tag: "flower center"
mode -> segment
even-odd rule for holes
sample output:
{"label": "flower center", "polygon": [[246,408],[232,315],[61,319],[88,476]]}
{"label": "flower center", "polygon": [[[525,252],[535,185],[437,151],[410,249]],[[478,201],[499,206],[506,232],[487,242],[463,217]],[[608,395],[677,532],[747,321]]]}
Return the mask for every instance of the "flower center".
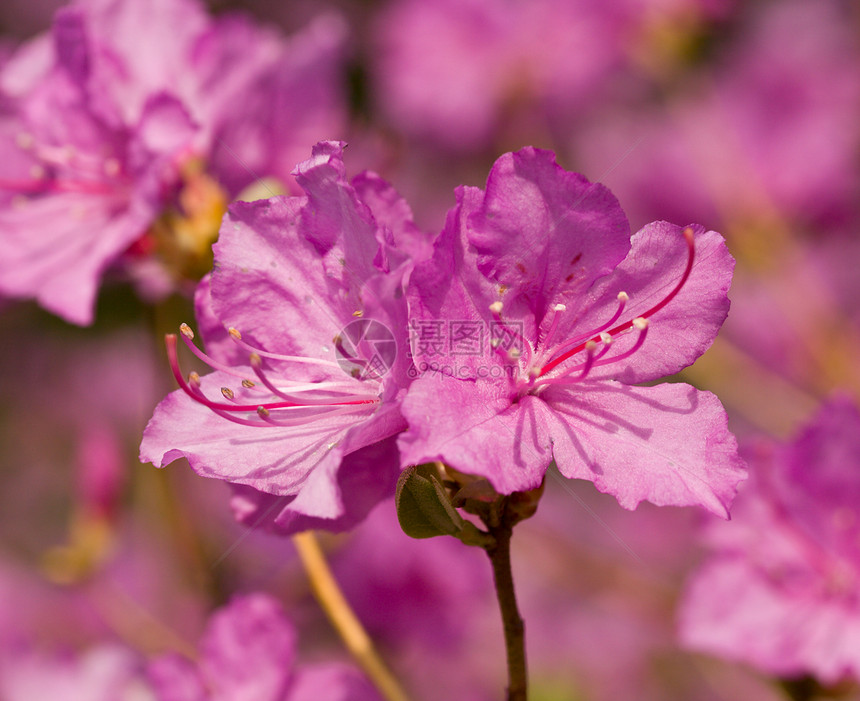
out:
{"label": "flower center", "polygon": [[203,160],[199,158],[190,158],[182,164],[179,173],[180,182],[174,201],[152,225],[144,237],[150,245],[138,250],[151,249],[174,279],[200,280],[212,267],[212,245],[217,239],[222,219],[226,211],[229,197],[222,187],[206,172]]}
{"label": "flower center", "polygon": [[[585,380],[594,368],[619,362],[632,356],[644,345],[647,336],[650,318],[673,300],[684,286],[690,276],[695,256],[694,231],[687,226],[682,233],[686,242],[688,255],[685,269],[675,286],[663,299],[641,314],[620,323],[631,297],[624,291],[617,295],[618,305],[613,315],[598,327],[559,342],[554,341],[566,306],[560,303],[553,308],[553,317],[546,335],[540,345],[544,350],[538,354],[530,342],[511,330],[511,334],[519,336],[525,351],[521,354],[506,354],[505,361],[518,364],[520,370],[514,382],[517,396],[539,393],[548,386],[555,385],[569,386]],[[635,342],[625,351],[611,355],[613,341],[619,336],[633,331],[639,332]],[[495,302],[490,308],[497,322],[501,323],[502,302]]]}
{"label": "flower center", "polygon": [[340,414],[366,412],[374,409],[379,402],[379,383],[373,381],[363,382],[344,375],[343,379],[315,381],[292,380],[264,370],[264,359],[279,363],[299,363],[332,370],[341,368],[336,362],[308,357],[281,355],[253,347],[245,341],[238,330],[229,328],[229,337],[240,347],[249,353],[250,372],[221,363],[212,358],[194,344],[194,333],[188,325],[182,323],[180,330],[182,339],[191,352],[210,367],[237,379],[234,387],[224,386],[220,388],[221,400],[213,400],[204,393],[200,376],[192,371],[186,380],[179,366],[176,334],[168,334],[165,338],[170,365],[175,378],[181,389],[193,399],[229,421],[247,426],[260,427],[300,426]]}

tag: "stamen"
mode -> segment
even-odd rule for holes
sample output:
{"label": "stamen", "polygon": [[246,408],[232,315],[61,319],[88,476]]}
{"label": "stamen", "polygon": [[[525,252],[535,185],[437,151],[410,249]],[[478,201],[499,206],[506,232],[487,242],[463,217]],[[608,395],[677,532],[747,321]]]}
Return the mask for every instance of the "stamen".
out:
{"label": "stamen", "polygon": [[191,352],[202,361],[214,369],[221,371],[238,378],[244,382],[247,379],[244,373],[237,372],[234,368],[216,360],[197,347],[193,342],[195,335],[193,331],[186,323],[180,324],[180,331],[184,342]]}
{"label": "stamen", "polygon": [[[526,358],[525,362],[527,366],[531,364],[532,352],[532,347],[528,340],[520,333],[516,331],[503,321],[501,317],[501,312],[503,308],[503,302],[497,301],[488,306],[496,322],[502,328],[511,336],[519,340],[523,349],[526,354]],[[517,349],[510,349],[507,351],[501,350],[502,339],[498,337],[490,339],[490,345],[505,361],[510,362],[518,360],[523,353]],[[511,351],[517,351],[519,355],[511,355]]]}
{"label": "stamen", "polygon": [[311,358],[300,356],[293,356],[274,353],[252,346],[243,340],[242,335],[237,329],[230,327],[227,332],[233,340],[241,347],[250,353],[255,353],[260,356],[274,360],[289,362],[297,362],[335,368],[340,368],[338,363],[321,359]]}
{"label": "stamen", "polygon": [[640,333],[635,344],[629,349],[623,353],[608,359],[598,361],[593,364],[596,366],[610,364],[626,358],[632,355],[641,348],[645,340],[649,326],[649,320],[643,317],[636,317],[631,323],[633,327],[640,331]]}
{"label": "stamen", "polygon": [[267,378],[262,369],[262,360],[258,353],[251,353],[250,358],[250,364],[255,373],[265,387],[274,394],[286,400],[292,401],[296,401],[296,398],[288,395],[280,390]]}
{"label": "stamen", "polygon": [[[610,327],[620,318],[629,300],[629,296],[626,292],[622,291],[616,296],[619,303],[613,316],[605,323],[586,334],[581,334],[562,343],[552,351],[555,354],[572,345],[581,346],[579,350],[584,349],[584,344],[588,339],[593,339]],[[553,361],[553,367],[558,364],[559,361]]]}
{"label": "stamen", "polygon": [[595,350],[598,344],[594,341],[588,341],[585,348],[587,355],[585,363],[583,365],[581,373],[576,379],[580,381],[584,379],[590,371],[593,365],[595,357]]}
{"label": "stamen", "polygon": [[[682,232],[688,248],[688,257],[685,269],[677,284],[668,295],[641,315],[633,319],[608,330],[608,334],[613,337],[633,327],[639,328],[642,332],[635,346],[630,350],[621,355],[599,362],[600,365],[626,358],[642,345],[647,328],[647,323],[642,328],[636,324],[646,320],[661,310],[676,296],[688,279],[692,269],[695,257],[694,231],[688,226]],[[541,369],[541,376],[551,371],[561,363],[585,349],[585,343],[579,342],[575,347],[552,360]],[[628,298],[626,293],[619,293],[620,309],[622,309]],[[598,330],[603,331],[621,315],[618,310],[611,321]],[[569,345],[569,341],[561,347]]]}
{"label": "stamen", "polygon": [[553,308],[554,313],[550,327],[547,332],[546,336],[539,344],[540,346],[545,347],[549,346],[557,330],[561,317],[562,312],[566,311],[566,305],[562,304],[556,304]]}
{"label": "stamen", "polygon": [[178,361],[176,338],[176,334],[167,334],[165,340],[169,361],[174,377],[181,388],[192,398],[211,409],[223,412],[257,411],[258,407],[262,406],[268,410],[295,408],[296,407],[308,408],[318,406],[333,407],[370,405],[380,402],[376,396],[370,399],[364,397],[351,398],[345,401],[328,401],[324,404],[318,404],[314,402],[300,402],[290,401],[247,404],[225,404],[213,401],[207,398],[200,389],[200,379],[196,372],[191,373],[187,382],[183,376]]}
{"label": "stamen", "polygon": [[[585,349],[588,354],[584,363],[577,365],[566,370],[561,374],[551,378],[540,379],[540,370],[538,367],[536,377],[537,381],[530,380],[530,385],[534,387],[542,387],[548,385],[558,384],[562,385],[578,383],[585,379],[595,365],[602,364],[597,361],[605,355],[609,351],[611,340],[609,336],[609,342],[605,342],[601,333],[601,342],[603,346],[599,352],[594,352],[600,343],[590,339],[585,345]],[[569,376],[578,371],[580,372],[579,376],[572,378]]]}
{"label": "stamen", "polygon": [[292,417],[283,415],[276,417],[264,406],[257,407],[257,415],[266,423],[258,425],[263,425],[279,427],[284,427],[308,425],[311,422],[337,415],[364,410],[366,407],[355,406],[326,407],[324,410],[316,412],[310,416]]}

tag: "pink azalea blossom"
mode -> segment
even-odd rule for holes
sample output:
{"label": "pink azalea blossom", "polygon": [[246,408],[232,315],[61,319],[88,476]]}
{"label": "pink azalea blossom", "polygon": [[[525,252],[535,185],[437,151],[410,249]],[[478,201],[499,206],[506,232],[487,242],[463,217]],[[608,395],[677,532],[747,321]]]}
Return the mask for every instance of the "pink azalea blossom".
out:
{"label": "pink azalea blossom", "polygon": [[290,532],[316,525],[336,530],[354,524],[379,500],[391,494],[399,468],[395,436],[407,426],[399,410],[399,398],[409,381],[404,280],[412,264],[409,254],[420,256],[427,244],[412,223],[408,207],[387,183],[368,172],[347,182],[340,143],[322,142],[314,148],[312,157],[297,167],[297,179],[308,195],[231,205],[215,249],[216,265],[210,281],[198,293],[198,317],[210,351],[208,355],[195,346],[189,326],[180,334],[187,347],[216,370],[208,375],[184,378],[178,365],[175,336],[168,339],[174,374],[181,387],[159,405],[144,434],[140,458],[160,466],[185,456],[199,474],[238,483],[239,516],[258,523],[267,518],[275,530]]}
{"label": "pink azalea blossom", "polygon": [[836,683],[846,676],[860,679],[860,475],[860,412],[852,399],[839,395],[828,402],[798,436],[788,444],[759,444],[750,454],[752,479],[737,501],[732,524],[715,524],[707,531],[714,554],[691,580],[680,614],[680,631],[683,642],[692,648],[734,660],[745,661],[769,673],[785,676],[813,675],[825,683]]}
{"label": "pink azalea blossom", "polygon": [[334,17],[323,18],[290,43],[236,15],[211,20],[194,0],[166,0],[145,4],[106,0],[83,0],[57,11],[51,32],[22,46],[0,71],[0,230],[0,293],[10,297],[35,298],[42,306],[76,324],[91,323],[94,302],[103,273],[120,262],[138,278],[145,294],[163,293],[184,278],[195,277],[189,267],[196,259],[206,259],[226,202],[263,175],[286,179],[301,150],[339,126],[343,116],[334,82],[341,59],[344,28]]}
{"label": "pink azalea blossom", "polygon": [[258,701],[311,701],[316,698],[337,701],[376,701],[379,697],[368,681],[354,669],[342,664],[330,663],[296,667],[296,632],[277,602],[266,594],[253,594],[234,598],[229,605],[218,611],[211,618],[200,642],[200,658],[195,663],[176,655],[164,656],[151,664],[149,670],[158,701],[243,701],[247,699]]}
{"label": "pink azalea blossom", "polygon": [[411,385],[402,408],[411,429],[399,439],[404,465],[440,460],[462,472],[485,476],[501,494],[537,488],[553,460],[566,477],[587,479],[631,510],[644,498],[658,505],[698,504],[723,517],[744,471],[722,407],[715,396],[681,383],[642,387],[638,385],[679,371],[705,352],[726,316],[733,261],[718,233],[656,221],[631,237],[625,215],[608,189],[559,168],[550,152],[529,148],[500,157],[491,171],[485,190],[463,186],[431,260],[416,267],[409,288],[415,362],[424,374]]}

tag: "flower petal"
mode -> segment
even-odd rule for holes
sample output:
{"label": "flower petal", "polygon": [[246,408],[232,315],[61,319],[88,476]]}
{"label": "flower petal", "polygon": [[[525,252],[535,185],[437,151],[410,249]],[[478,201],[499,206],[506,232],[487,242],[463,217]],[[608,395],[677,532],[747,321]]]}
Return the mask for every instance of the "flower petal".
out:
{"label": "flower petal", "polygon": [[499,493],[531,490],[540,485],[547,467],[552,460],[551,443],[547,427],[550,413],[540,399],[528,396],[512,406],[503,384],[491,382],[473,382],[425,375],[413,382],[401,407],[411,429],[400,436],[401,461],[404,466],[439,460],[462,472],[486,477]]}
{"label": "flower petal", "polygon": [[725,411],[716,396],[684,384],[665,384],[652,387],[632,387],[613,382],[584,383],[575,389],[550,388],[543,396],[551,408],[554,420],[549,429],[552,435],[554,456],[562,475],[592,481],[599,490],[614,495],[623,508],[632,509],[643,499],[658,505],[699,505],[720,516],[728,519],[728,507],[746,471],[743,461],[738,457],[736,440],[728,430]]}
{"label": "flower petal", "polygon": [[[712,231],[704,232],[701,227],[693,227],[695,231],[695,258],[689,278],[674,298],[649,318],[648,335],[642,347],[624,361],[595,368],[589,377],[617,379],[630,384],[653,380],[678,372],[696,360],[712,343],[729,310],[728,292],[735,263],[721,235]],[[564,334],[586,333],[610,319],[618,306],[617,295],[623,291],[630,296],[622,322],[642,315],[665,298],[680,281],[688,259],[682,227],[664,222],[653,222],[633,236],[631,252],[613,273],[595,284],[580,307],[583,311],[578,315],[564,320]],[[632,331],[617,337],[607,358],[620,354],[636,342],[637,333]]]}
{"label": "flower petal", "polygon": [[235,701],[254,699],[261,701],[281,701],[290,679],[295,658],[296,633],[291,623],[286,619],[280,605],[268,595],[254,594],[234,599],[227,607],[213,614],[200,645],[201,652],[200,669],[214,698]]}
{"label": "flower petal", "polygon": [[[233,491],[231,506],[237,521],[255,529],[263,528],[278,535],[289,535],[310,529],[321,529],[333,532],[345,531],[357,526],[380,501],[392,496],[400,470],[396,439],[391,437],[356,451],[344,457],[339,466],[330,461],[326,465],[312,471],[298,498],[268,494],[243,485],[232,485]],[[335,474],[328,475],[333,465]],[[308,485],[313,480],[317,485]]]}
{"label": "flower petal", "polygon": [[496,161],[488,178],[485,197],[467,223],[468,239],[478,252],[478,267],[487,278],[507,289],[503,299],[512,311],[523,305],[534,315],[539,325],[552,304],[578,298],[600,277],[611,272],[629,251],[629,224],[615,197],[602,185],[590,182],[578,174],[566,171],[557,164],[551,152],[525,147],[516,153],[505,154]]}

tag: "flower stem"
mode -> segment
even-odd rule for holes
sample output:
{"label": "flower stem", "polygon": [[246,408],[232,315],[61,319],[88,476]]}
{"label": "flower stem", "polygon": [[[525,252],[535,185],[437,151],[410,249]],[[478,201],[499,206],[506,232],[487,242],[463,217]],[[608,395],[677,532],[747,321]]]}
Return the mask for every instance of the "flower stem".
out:
{"label": "flower stem", "polygon": [[489,532],[494,538],[494,544],[485,548],[492,564],[495,586],[503,624],[507,659],[508,675],[507,701],[527,701],[527,671],[525,649],[524,623],[517,606],[511,567],[510,550],[510,542],[513,531],[513,524],[503,508],[498,524],[487,524]]}
{"label": "flower stem", "polygon": [[374,648],[372,641],[343,595],[326,561],[321,548],[314,534],[308,531],[294,535],[292,539],[306,572],[314,595],[351,654],[386,701],[408,701],[407,695]]}

